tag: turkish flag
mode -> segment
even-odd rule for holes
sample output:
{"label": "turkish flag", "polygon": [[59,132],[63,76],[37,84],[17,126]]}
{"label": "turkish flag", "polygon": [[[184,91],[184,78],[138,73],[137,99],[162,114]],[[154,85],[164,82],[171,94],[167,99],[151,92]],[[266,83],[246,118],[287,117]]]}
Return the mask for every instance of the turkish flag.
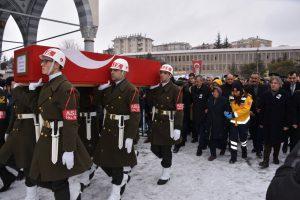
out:
{"label": "turkish flag", "polygon": [[193,62],[193,72],[197,75],[199,75],[202,68],[203,62],[202,60],[195,60],[191,61]]}

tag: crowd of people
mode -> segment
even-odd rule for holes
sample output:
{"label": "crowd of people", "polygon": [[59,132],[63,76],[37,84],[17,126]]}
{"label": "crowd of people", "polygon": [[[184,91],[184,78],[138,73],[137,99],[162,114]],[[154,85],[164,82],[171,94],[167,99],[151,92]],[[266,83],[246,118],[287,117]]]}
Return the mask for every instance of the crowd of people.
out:
{"label": "crowd of people", "polygon": [[[233,165],[237,160],[240,142],[242,158],[247,159],[248,154],[247,143],[252,140],[253,144],[252,152],[262,160],[259,164],[261,168],[268,168],[269,158],[273,149],[273,163],[278,165],[280,162],[278,158],[282,144],[283,154],[294,149],[300,139],[299,127],[300,123],[300,88],[299,77],[296,72],[290,72],[286,80],[276,75],[263,80],[258,73],[253,73],[248,81],[240,80],[238,76],[229,74],[221,78],[205,78],[201,75],[189,74],[189,78],[174,80],[172,65],[163,64],[159,70],[160,84],[145,88],[137,88],[125,78],[130,69],[128,62],[121,58],[115,60],[110,67],[111,81],[96,87],[74,87],[62,73],[66,58],[63,52],[52,47],[40,55],[42,74],[48,76],[48,80],[28,83],[28,84],[14,82],[12,77],[0,81],[0,177],[3,183],[0,192],[5,192],[16,179],[25,179],[26,193],[25,200],[39,200],[37,187],[43,187],[52,190],[56,200],[81,200],[81,194],[94,176],[95,170],[99,168],[112,179],[109,200],[120,200],[131,178],[131,169],[137,165],[139,129],[146,122],[148,129],[148,137],[146,141],[151,143],[150,149],[157,158],[161,160],[162,176],[158,178],[157,185],[166,185],[171,178],[172,152],[177,154],[186,144],[189,134],[192,138],[192,143],[198,143],[198,147],[195,151],[196,156],[200,156],[208,147],[210,151],[209,162],[229,151],[231,155],[229,162]],[[17,177],[7,170],[8,166],[16,170]],[[294,153],[293,161],[298,156]]]}

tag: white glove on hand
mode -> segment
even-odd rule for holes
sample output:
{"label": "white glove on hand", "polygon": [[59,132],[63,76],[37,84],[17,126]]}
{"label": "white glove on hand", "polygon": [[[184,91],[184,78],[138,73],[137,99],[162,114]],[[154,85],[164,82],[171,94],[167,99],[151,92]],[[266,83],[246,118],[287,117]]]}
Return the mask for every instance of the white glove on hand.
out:
{"label": "white glove on hand", "polygon": [[177,129],[174,130],[174,136],[173,138],[176,142],[179,138],[180,140],[181,131]]}
{"label": "white glove on hand", "polygon": [[125,147],[127,150],[128,155],[130,152],[131,154],[133,143],[133,139],[127,138],[125,141]]}
{"label": "white glove on hand", "polygon": [[154,89],[158,87],[159,87],[160,84],[156,84],[158,85],[154,85],[150,86],[151,87],[148,89],[152,90],[150,89]]}
{"label": "white glove on hand", "polygon": [[64,152],[62,158],[62,162],[64,166],[65,164],[68,170],[69,170],[73,168],[74,164],[74,153],[72,152]]}
{"label": "white glove on hand", "polygon": [[100,91],[105,89],[109,87],[110,87],[110,81],[109,81],[105,84],[99,85],[98,90],[100,90]]}
{"label": "white glove on hand", "polygon": [[7,134],[6,132],[4,138],[5,142],[6,142],[9,136],[8,132]]}
{"label": "white glove on hand", "polygon": [[38,82],[30,83],[29,86],[29,90],[33,91],[34,90],[38,87],[43,85],[42,80],[42,78],[40,78]]}

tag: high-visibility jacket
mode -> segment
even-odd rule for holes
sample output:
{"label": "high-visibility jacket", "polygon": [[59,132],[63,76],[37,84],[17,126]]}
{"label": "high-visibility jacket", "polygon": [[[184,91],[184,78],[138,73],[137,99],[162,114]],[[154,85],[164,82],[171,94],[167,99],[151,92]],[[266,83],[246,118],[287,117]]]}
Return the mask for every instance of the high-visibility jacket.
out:
{"label": "high-visibility jacket", "polygon": [[242,95],[241,101],[242,101],[240,105],[239,105],[234,101],[234,97],[231,96],[229,97],[230,103],[231,108],[234,115],[234,118],[230,120],[230,122],[236,124],[234,125],[243,124],[247,124],[250,119],[250,111],[253,100],[251,95],[247,94],[249,95],[243,96]]}

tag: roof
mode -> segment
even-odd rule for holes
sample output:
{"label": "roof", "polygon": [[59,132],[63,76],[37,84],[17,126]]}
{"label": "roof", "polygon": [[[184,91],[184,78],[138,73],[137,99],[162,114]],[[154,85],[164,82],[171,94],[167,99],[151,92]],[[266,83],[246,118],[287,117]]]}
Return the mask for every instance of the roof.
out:
{"label": "roof", "polygon": [[121,55],[128,56],[133,56],[146,55],[150,53],[153,55],[170,54],[176,54],[195,53],[209,53],[236,52],[256,52],[257,50],[262,51],[275,51],[294,50],[300,50],[300,46],[284,46],[280,47],[270,47],[250,48],[237,48],[217,49],[198,49],[182,50],[166,51],[150,52],[146,52],[126,53]]}

